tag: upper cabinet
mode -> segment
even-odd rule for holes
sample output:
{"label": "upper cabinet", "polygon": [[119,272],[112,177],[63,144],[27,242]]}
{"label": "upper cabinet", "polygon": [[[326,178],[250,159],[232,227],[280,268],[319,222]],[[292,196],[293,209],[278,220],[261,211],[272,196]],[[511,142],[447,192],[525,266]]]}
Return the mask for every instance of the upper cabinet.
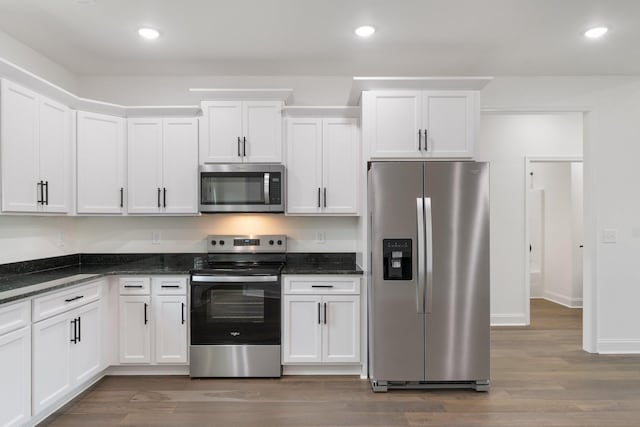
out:
{"label": "upper cabinet", "polygon": [[128,213],[196,214],[198,209],[197,199],[198,177],[198,120],[194,118],[167,118],[163,119],[128,119]]}
{"label": "upper cabinet", "polygon": [[202,103],[203,117],[201,121],[200,158],[200,163],[280,163],[282,159],[282,115],[283,101],[206,101]]}
{"label": "upper cabinet", "polygon": [[287,123],[287,214],[309,214],[354,215],[358,213],[358,204],[359,136],[356,118],[288,118]]}
{"label": "upper cabinet", "polygon": [[472,158],[479,119],[479,92],[474,90],[375,90],[362,92],[363,139],[368,143],[370,158]]}
{"label": "upper cabinet", "polygon": [[125,150],[126,134],[125,119],[106,115],[83,112],[77,112],[77,213],[82,214],[120,214],[124,212],[125,194],[124,182],[125,168]]}
{"label": "upper cabinet", "polygon": [[0,149],[2,180],[2,212],[23,212],[68,213],[70,209],[71,177],[70,159],[71,149],[71,112],[67,107],[62,105],[6,80],[2,80],[1,90],[0,121],[2,125],[0,129]]}

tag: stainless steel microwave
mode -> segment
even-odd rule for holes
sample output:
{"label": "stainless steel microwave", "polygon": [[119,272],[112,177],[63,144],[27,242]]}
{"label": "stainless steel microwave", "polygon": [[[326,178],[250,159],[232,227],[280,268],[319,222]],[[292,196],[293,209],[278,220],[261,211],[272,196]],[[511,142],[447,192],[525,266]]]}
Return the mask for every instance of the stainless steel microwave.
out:
{"label": "stainless steel microwave", "polygon": [[272,164],[207,164],[199,166],[200,186],[200,195],[199,210],[203,213],[250,212],[284,213],[284,166]]}

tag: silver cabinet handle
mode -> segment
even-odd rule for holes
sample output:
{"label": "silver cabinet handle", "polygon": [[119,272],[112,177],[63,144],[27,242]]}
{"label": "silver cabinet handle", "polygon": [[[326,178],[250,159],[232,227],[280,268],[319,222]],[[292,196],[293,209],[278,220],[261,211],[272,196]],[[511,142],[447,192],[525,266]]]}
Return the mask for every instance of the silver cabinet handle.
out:
{"label": "silver cabinet handle", "polygon": [[425,283],[425,241],[424,220],[425,222],[424,213],[424,198],[416,198],[417,206],[416,214],[417,222],[417,247],[416,251],[418,275],[417,278],[417,293],[416,308],[418,313],[424,313]]}
{"label": "silver cabinet handle", "polygon": [[270,204],[270,173],[266,172],[268,173],[264,173],[263,183],[264,189],[264,193],[265,203],[266,205]]}
{"label": "silver cabinet handle", "polygon": [[424,198],[425,212],[425,226],[426,248],[426,279],[425,312],[430,314],[432,307],[433,275],[433,255],[432,232],[432,206],[430,197]]}

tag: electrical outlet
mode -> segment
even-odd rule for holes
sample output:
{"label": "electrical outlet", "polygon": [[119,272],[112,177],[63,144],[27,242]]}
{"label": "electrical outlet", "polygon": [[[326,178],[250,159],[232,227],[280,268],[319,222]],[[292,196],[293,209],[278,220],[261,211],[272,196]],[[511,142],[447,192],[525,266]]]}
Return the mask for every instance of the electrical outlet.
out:
{"label": "electrical outlet", "polygon": [[161,232],[159,231],[152,231],[152,244],[156,245],[160,244],[161,234]]}
{"label": "electrical outlet", "polygon": [[319,244],[324,244],[326,240],[325,237],[325,232],[321,231],[317,231],[316,234],[316,243]]}
{"label": "electrical outlet", "polygon": [[602,235],[602,239],[603,243],[617,243],[617,229],[604,229]]}
{"label": "electrical outlet", "polygon": [[57,239],[57,246],[60,247],[64,247],[65,243],[65,237],[63,232],[58,232]]}

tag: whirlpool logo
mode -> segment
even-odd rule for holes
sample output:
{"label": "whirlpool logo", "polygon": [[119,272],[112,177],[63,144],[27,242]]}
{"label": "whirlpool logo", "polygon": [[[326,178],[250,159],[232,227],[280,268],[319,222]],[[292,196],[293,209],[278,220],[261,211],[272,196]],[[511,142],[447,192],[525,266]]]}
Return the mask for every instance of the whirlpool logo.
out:
{"label": "whirlpool logo", "polygon": [[234,331],[230,332],[230,334],[231,336],[236,337],[240,335],[240,332]]}

